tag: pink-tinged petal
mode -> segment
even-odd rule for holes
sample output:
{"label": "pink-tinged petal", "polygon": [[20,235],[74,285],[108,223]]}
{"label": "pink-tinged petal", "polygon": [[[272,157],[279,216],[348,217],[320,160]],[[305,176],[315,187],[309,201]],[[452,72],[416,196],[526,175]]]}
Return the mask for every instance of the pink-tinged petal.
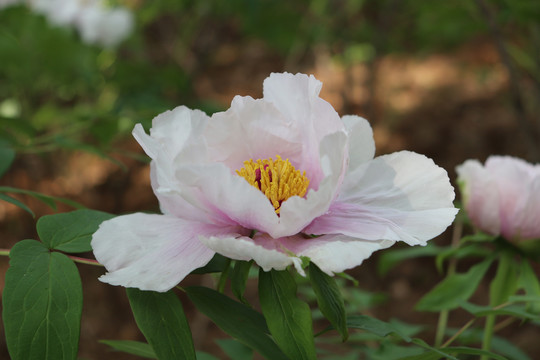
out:
{"label": "pink-tinged petal", "polygon": [[375,144],[372,129],[368,121],[358,116],[347,115],[349,116],[343,116],[342,119],[346,127],[349,139],[349,161],[348,170],[349,172],[354,171],[357,167],[366,162],[372,160],[375,154]]}
{"label": "pink-tinged petal", "polygon": [[273,73],[264,81],[263,87],[264,101],[271,102],[299,133],[299,138],[302,145],[302,161],[292,164],[299,169],[306,172],[310,179],[310,189],[317,189],[324,176],[320,168],[319,157],[320,152],[319,145],[323,138],[330,134],[344,130],[344,125],[337,113],[329,103],[319,97],[322,83],[310,75],[285,73],[281,74]]}
{"label": "pink-tinged petal", "polygon": [[288,158],[292,164],[298,165],[302,158],[301,129],[289,119],[283,116],[273,104],[260,100],[255,100],[250,97],[244,97],[236,96],[233,100],[230,107],[227,111],[214,114],[205,131],[205,138],[208,145],[209,158],[213,162],[223,162],[231,169],[236,170],[244,167],[244,161],[262,159],[275,158],[278,154],[284,159]]}
{"label": "pink-tinged petal", "polygon": [[200,208],[204,208],[208,213],[220,218],[222,222],[239,224],[247,229],[253,229],[266,232],[278,225],[278,217],[273,206],[265,195],[259,190],[251,185],[243,178],[234,173],[222,163],[214,163],[179,167],[176,174],[186,192],[192,195],[194,204]]}
{"label": "pink-tinged petal", "polygon": [[458,210],[453,207],[454,192],[445,170],[435,165],[431,159],[419,154],[404,151],[388,155],[382,156],[362,165],[352,172],[347,173],[337,199],[332,205],[327,213],[314,220],[303,232],[311,234],[340,234],[368,240],[381,240],[404,241],[411,245],[424,244],[430,239],[440,234],[452,223]]}
{"label": "pink-tinged petal", "polygon": [[279,225],[265,231],[275,238],[297,234],[315,219],[327,212],[332,202],[335,198],[341,182],[346,171],[347,159],[347,138],[345,132],[337,132],[327,136],[321,141],[320,148],[320,162],[324,177],[317,190],[311,189],[304,198],[294,196],[282,203],[281,208]]}
{"label": "pink-tinged petal", "polygon": [[540,165],[533,165],[521,159],[507,156],[489,156],[484,167],[477,160],[469,160],[456,168],[459,176],[458,180],[462,186],[463,198],[470,219],[477,228],[494,235],[501,235],[510,240],[534,239],[540,237],[540,218],[538,214],[540,210]]}
{"label": "pink-tinged petal", "polygon": [[466,162],[455,168],[458,175],[458,182],[460,185],[465,208],[470,219],[475,225],[484,231],[493,235],[499,235],[501,226],[499,217],[500,211],[500,200],[498,187],[492,176],[486,170],[477,160],[467,160]]}
{"label": "pink-tinged petal", "polygon": [[201,237],[201,240],[207,247],[220,254],[233,259],[246,261],[253,260],[265,271],[274,270],[282,270],[300,260],[285,254],[285,249],[277,242],[265,234],[256,234],[254,238],[245,237],[233,239],[231,238]]}
{"label": "pink-tinged petal", "polygon": [[521,196],[520,199],[521,204],[517,205],[520,211],[516,213],[514,219],[516,222],[516,231],[510,234],[503,232],[503,235],[509,239],[513,237],[520,239],[540,239],[540,176],[536,176],[531,182],[524,192],[529,196]]}
{"label": "pink-tinged petal", "polygon": [[240,236],[233,227],[223,228],[185,221],[180,219],[164,215],[154,215],[138,213],[119,217],[103,222],[93,236],[91,243],[96,259],[107,268],[107,273],[99,279],[109,284],[163,292],[172,288],[193,270],[205,265],[213,257],[214,252],[199,241],[199,235],[211,236],[230,237]]}
{"label": "pink-tinged petal", "polygon": [[272,103],[287,117],[302,126],[309,132],[307,135],[320,141],[325,136],[329,134],[343,129],[343,125],[337,113],[329,103],[319,97],[319,94],[323,84],[312,75],[283,73],[272,73],[269,77],[265,79],[263,86],[263,99]]}

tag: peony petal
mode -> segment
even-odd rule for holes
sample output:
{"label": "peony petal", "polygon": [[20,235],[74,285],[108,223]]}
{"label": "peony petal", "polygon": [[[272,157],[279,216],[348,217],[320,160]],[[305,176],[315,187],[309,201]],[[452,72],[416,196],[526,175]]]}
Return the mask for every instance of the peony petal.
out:
{"label": "peony petal", "polygon": [[523,203],[518,205],[518,209],[522,210],[515,214],[515,224],[516,230],[511,234],[502,233],[503,235],[509,239],[516,237],[519,239],[540,239],[540,176],[535,177],[522,192],[529,196],[521,196],[519,200]]}
{"label": "peony petal", "polygon": [[230,169],[220,162],[215,164],[204,164],[179,167],[177,175],[186,193],[190,193],[193,198],[193,204],[213,215],[220,218],[222,223],[236,223],[247,229],[266,232],[278,225],[278,217],[273,206],[265,195],[259,190],[248,183],[244,178],[232,173]]}
{"label": "peony petal", "polygon": [[377,241],[357,239],[344,235],[326,235],[316,238],[299,240],[295,238],[282,239],[283,245],[298,256],[303,256],[307,257],[321,269],[330,276],[348,269],[358,266],[374,252],[378,250],[387,248],[393,245],[396,241],[388,240],[377,240]]}
{"label": "peony petal", "polygon": [[232,227],[222,228],[182,220],[164,215],[154,215],[137,213],[119,217],[103,222],[93,236],[91,244],[96,258],[109,271],[99,279],[109,284],[163,292],[172,288],[193,270],[205,265],[213,257],[214,252],[199,241],[199,235],[229,237],[241,236]]}
{"label": "peony petal", "polygon": [[265,271],[273,269],[278,270],[282,270],[295,262],[295,259],[284,252],[285,249],[280,246],[278,242],[268,236],[267,234],[257,233],[253,239],[248,237],[236,238],[201,237],[201,241],[209,248],[216,252],[233,259],[246,261],[253,260]]}
{"label": "peony petal", "polygon": [[415,153],[405,151],[379,157],[361,166],[346,175],[338,198],[332,205],[329,212],[316,219],[303,232],[313,234],[343,234],[356,238],[371,240],[402,240],[411,245],[424,244],[430,239],[438,235],[452,223],[458,210],[453,207],[454,192],[445,170],[435,165],[431,159]]}
{"label": "peony petal", "polygon": [[500,211],[500,201],[499,190],[495,180],[477,160],[468,160],[461,165],[456,167],[456,171],[458,174],[458,181],[460,184],[465,208],[470,219],[475,225],[484,231],[493,235],[499,235],[501,226],[499,217]]}
{"label": "peony petal", "polygon": [[354,116],[349,115],[341,117],[346,127],[349,139],[349,159],[348,172],[354,171],[357,167],[366,162],[373,159],[375,152],[375,144],[373,136],[373,132],[371,127],[367,120],[358,116]]}
{"label": "peony petal", "polygon": [[279,74],[273,73],[264,81],[263,88],[264,100],[272,103],[294,127],[299,134],[299,141],[302,145],[302,160],[298,164],[292,163],[299,169],[306,172],[310,179],[310,189],[317,189],[323,176],[319,161],[319,145],[323,138],[330,134],[344,130],[344,125],[337,113],[329,103],[318,96],[323,84],[312,75],[298,74],[294,75],[287,73]]}
{"label": "peony petal", "polygon": [[260,100],[255,100],[250,97],[244,97],[236,96],[233,100],[229,110],[214,114],[205,131],[205,138],[208,145],[209,158],[213,162],[224,162],[232,171],[244,167],[244,161],[262,159],[275,158],[278,154],[284,159],[288,158],[294,166],[298,166],[302,158],[302,147],[300,135],[301,129],[280,113],[273,104]]}
{"label": "peony petal", "polygon": [[316,218],[327,212],[332,202],[336,196],[340,184],[346,171],[347,155],[347,138],[345,132],[337,132],[325,137],[322,141],[320,147],[321,152],[320,157],[321,168],[325,177],[319,185],[317,190],[310,189],[308,194],[303,198],[296,196],[290,198],[282,203],[280,214],[280,221],[278,226],[267,231],[271,236],[276,238],[293,235],[301,231]]}

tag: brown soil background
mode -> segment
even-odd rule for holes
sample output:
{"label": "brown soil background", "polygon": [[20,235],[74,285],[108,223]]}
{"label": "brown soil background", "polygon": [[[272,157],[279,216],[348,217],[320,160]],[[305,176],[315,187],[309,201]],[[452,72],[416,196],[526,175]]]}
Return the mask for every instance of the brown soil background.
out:
{"label": "brown soil background", "polygon": [[[387,56],[379,58],[371,65],[357,65],[346,68],[334,62],[324,48],[317,50],[313,59],[303,64],[290,66],[279,56],[257,41],[247,41],[239,45],[224,44],[216,49],[216,54],[194,78],[196,97],[217,102],[226,108],[235,94],[262,97],[262,81],[271,72],[285,71],[311,73],[324,83],[321,96],[332,104],[341,115],[358,114],[370,120],[374,131],[378,155],[405,149],[425,154],[447,170],[451,179],[455,181],[455,166],[470,158],[484,159],[491,154],[506,154],[529,159],[523,134],[510,101],[508,75],[493,46],[486,39],[479,39],[453,51],[421,57]],[[127,157],[118,157],[127,167],[127,171],[110,162],[86,153],[59,153],[48,156],[20,156],[0,184],[38,191],[51,195],[72,198],[90,208],[118,214],[139,211],[158,211],[158,205],[151,191],[148,166]],[[384,320],[395,318],[405,322],[428,325],[430,329],[422,334],[428,342],[432,341],[437,314],[414,312],[415,303],[442,278],[431,259],[421,259],[406,261],[381,278],[376,271],[377,256],[373,256],[361,266],[348,272],[358,280],[360,289],[387,294],[386,302],[369,310],[369,314]],[[144,340],[134,322],[124,290],[97,281],[104,269],[79,264],[84,294],[84,304],[79,355],[80,359],[134,359],[138,357],[111,352],[107,346],[98,343],[98,339],[121,339]],[[52,213],[46,206],[30,198],[21,197],[37,214],[36,219],[10,204],[0,202],[0,248],[9,248],[21,239],[36,238],[35,221],[42,215]],[[195,312],[188,299],[180,295],[192,327],[196,348],[226,358],[214,343],[214,339],[227,337],[202,315]],[[534,358],[540,352],[540,329],[532,325],[515,323],[500,333]],[[524,77],[519,84],[531,100],[527,104],[530,113],[537,113],[538,106],[532,99],[539,99],[530,81]],[[450,314],[450,326],[460,327],[470,319],[467,314],[457,311]],[[214,279],[210,276],[192,275],[183,284],[213,285]],[[134,139],[124,139],[116,147],[142,153]],[[8,258],[0,258],[0,290],[8,267]],[[486,303],[487,281],[475,295],[474,301]],[[0,358],[8,359],[4,335],[0,334]],[[451,229],[435,240],[439,244],[449,244]],[[250,299],[256,299],[256,286],[248,289]],[[60,206],[60,211],[70,211],[67,207]],[[467,269],[464,262],[458,269]]]}

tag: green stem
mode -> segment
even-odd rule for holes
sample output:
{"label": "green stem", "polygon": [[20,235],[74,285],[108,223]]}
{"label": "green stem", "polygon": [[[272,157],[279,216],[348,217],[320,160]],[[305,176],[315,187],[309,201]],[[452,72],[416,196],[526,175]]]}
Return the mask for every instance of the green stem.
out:
{"label": "green stem", "polygon": [[217,289],[218,292],[223,293],[225,288],[226,281],[228,277],[228,274],[231,266],[231,259],[227,258],[226,259],[226,264],[225,268],[221,274],[218,284]]}
{"label": "green stem", "polygon": [[[484,333],[482,346],[482,350],[489,351],[490,351],[492,338],[493,338],[495,324],[496,316],[493,314],[491,314],[486,317],[486,320],[484,328]],[[480,360],[488,360],[490,357],[487,355],[483,355]]]}
{"label": "green stem", "polygon": [[[83,258],[65,254],[67,255],[66,256],[75,262],[88,265],[99,266],[103,267],[105,265],[100,264],[97,260]],[[0,256],[9,256],[10,252],[10,249],[0,249]]]}
{"label": "green stem", "polygon": [[[502,252],[499,258],[496,274],[490,285],[490,306],[493,308],[501,307],[505,306],[505,302],[507,301],[508,283],[508,279],[507,277],[511,270],[512,255]],[[496,320],[496,314],[491,314],[486,317],[482,346],[482,350],[490,351],[492,339],[493,338]],[[487,360],[491,357],[487,355],[483,355],[480,360]]]}
{"label": "green stem", "polygon": [[[443,342],[446,329],[448,321],[449,314],[449,310],[444,310],[440,312],[437,325],[435,340],[435,347],[440,347]],[[458,219],[455,223],[452,236],[452,241],[451,245],[453,249],[459,247],[459,243],[461,238],[462,233],[463,225],[462,221]],[[455,273],[457,265],[457,259],[453,256],[449,262],[447,273],[447,277],[448,277]]]}

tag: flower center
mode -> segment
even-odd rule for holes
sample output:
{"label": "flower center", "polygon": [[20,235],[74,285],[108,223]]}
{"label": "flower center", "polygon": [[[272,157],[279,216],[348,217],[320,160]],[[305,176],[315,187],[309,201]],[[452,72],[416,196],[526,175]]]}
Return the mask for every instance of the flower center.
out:
{"label": "flower center", "polygon": [[277,154],[275,161],[271,158],[262,160],[258,159],[256,162],[251,159],[244,162],[244,167],[239,170],[236,170],[237,174],[244,178],[253,186],[257,188],[265,194],[275,208],[275,212],[279,215],[282,202],[293,196],[298,196],[303,197],[305,194],[309,185],[309,180],[305,175],[305,171],[302,173],[291,164],[288,159],[284,160]]}

